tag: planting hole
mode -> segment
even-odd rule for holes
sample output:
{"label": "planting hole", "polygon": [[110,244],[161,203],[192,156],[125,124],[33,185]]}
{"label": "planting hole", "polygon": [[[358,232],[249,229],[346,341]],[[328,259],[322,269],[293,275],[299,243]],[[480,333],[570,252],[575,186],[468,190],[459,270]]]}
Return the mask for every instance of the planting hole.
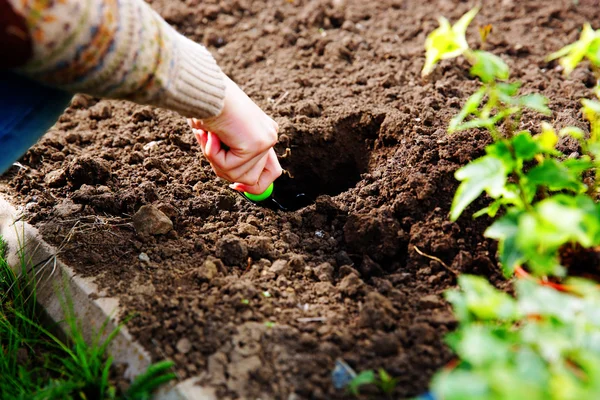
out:
{"label": "planting hole", "polygon": [[284,169],[290,172],[291,177],[283,177],[277,180],[275,184],[278,195],[285,199],[284,207],[290,210],[296,210],[312,203],[320,195],[328,195],[333,196],[343,192],[355,186],[361,180],[361,174],[368,172],[371,149],[385,115],[375,117],[368,114],[357,114],[340,120],[324,132],[300,131],[290,136],[289,143],[281,143],[276,146],[277,154],[284,154],[287,148],[291,149],[286,156],[280,159],[281,164]]}

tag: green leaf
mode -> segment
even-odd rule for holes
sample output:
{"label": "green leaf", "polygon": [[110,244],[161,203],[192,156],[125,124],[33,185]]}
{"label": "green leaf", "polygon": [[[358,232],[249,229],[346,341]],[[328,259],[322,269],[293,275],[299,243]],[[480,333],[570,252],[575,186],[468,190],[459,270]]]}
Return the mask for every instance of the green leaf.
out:
{"label": "green leaf", "polygon": [[498,80],[507,80],[509,77],[509,69],[505,62],[499,57],[491,53],[484,51],[477,50],[473,51],[474,59],[475,60],[470,71],[471,74],[480,78],[485,83],[489,83]]}
{"label": "green leaf", "polygon": [[470,114],[475,114],[481,103],[485,94],[486,90],[484,87],[482,87],[472,94],[467,101],[461,110],[456,116],[451,119],[448,129],[449,133],[453,133],[458,130],[457,128]]}
{"label": "green leaf", "polygon": [[391,394],[396,387],[398,382],[398,378],[394,378],[389,375],[383,368],[378,369],[379,376],[379,380],[378,385],[382,391],[386,394]]}
{"label": "green leaf", "polygon": [[534,137],[534,139],[545,152],[550,153],[555,153],[555,147],[558,142],[558,137],[554,129],[550,124],[546,122],[542,122],[541,127],[542,125],[542,132]]}
{"label": "green leaf", "polygon": [[493,399],[487,376],[483,374],[466,370],[460,369],[458,370],[443,370],[434,377],[432,381],[432,391],[436,399],[451,400],[468,400]]}
{"label": "green leaf", "polygon": [[447,291],[445,295],[448,301],[453,305],[454,313],[460,321],[482,320],[482,321],[498,319],[505,321],[512,321],[518,316],[515,300],[507,294],[495,288],[484,278],[472,275],[460,275],[457,280],[461,291],[453,290]]}
{"label": "green leaf", "polygon": [[422,72],[422,76],[426,76],[430,74],[438,61],[458,57],[469,48],[465,35],[468,26],[478,12],[479,8],[475,8],[464,14],[454,26],[451,26],[448,20],[443,17],[439,17],[438,20],[440,26],[428,35],[425,42],[426,56],[426,60]]}
{"label": "green leaf", "polygon": [[524,161],[528,161],[533,159],[536,155],[542,153],[543,149],[540,145],[531,135],[530,131],[521,131],[512,138],[510,142],[514,150],[516,157]]}
{"label": "green leaf", "polygon": [[560,59],[559,62],[561,66],[563,66],[565,75],[569,75],[586,56],[593,62],[598,62],[598,57],[597,53],[599,36],[598,32],[594,31],[589,23],[585,23],[581,32],[579,40],[571,44],[564,47],[558,51],[549,55],[546,60],[550,61],[556,59]]}
{"label": "green leaf", "polygon": [[524,280],[519,280],[516,284],[516,288],[518,296],[518,306],[520,311],[525,315],[529,315],[546,316],[558,318],[561,322],[574,322],[579,314],[584,308],[584,301],[580,298],[574,296],[570,294],[566,294],[551,288],[537,284],[535,282]]}
{"label": "green leaf", "polygon": [[495,86],[498,91],[499,92],[503,95],[509,97],[509,98],[517,95],[521,86],[520,82],[507,83],[509,82],[498,82]]}
{"label": "green leaf", "polygon": [[484,236],[500,241],[498,249],[501,265],[505,276],[511,276],[514,272],[515,267],[519,265],[524,261],[525,257],[518,244],[519,226],[519,222],[523,212],[515,209],[509,211],[506,215],[497,220],[485,231]]}
{"label": "green leaf", "polygon": [[494,335],[495,329],[486,326],[473,324],[464,328],[461,333],[462,339],[458,344],[456,350],[458,356],[476,368],[481,367],[495,363],[502,363],[510,356],[511,344]]}
{"label": "green leaf", "polygon": [[352,379],[348,385],[348,391],[352,394],[356,396],[360,394],[359,390],[361,386],[375,383],[376,379],[375,372],[372,370],[361,371],[356,377]]}
{"label": "green leaf", "polygon": [[564,128],[559,131],[559,135],[562,137],[563,136],[570,136],[578,140],[583,140],[585,137],[585,132],[579,128],[570,126]]}
{"label": "green leaf", "polygon": [[462,181],[455,194],[451,208],[450,215],[451,220],[455,221],[469,204],[479,197],[484,190],[493,198],[499,197],[502,193],[508,172],[502,160],[490,155],[487,155],[472,162],[456,171],[455,176],[457,180]]}
{"label": "green leaf", "polygon": [[[530,182],[536,185],[547,187],[551,191],[569,190],[578,193],[585,192],[587,186],[583,184],[577,170],[569,169],[567,165],[562,164],[554,159],[546,159],[544,162],[535,167],[528,172],[526,176]],[[576,163],[575,165],[579,167]]]}
{"label": "green leaf", "polygon": [[550,115],[551,111],[548,106],[548,99],[544,96],[537,93],[532,93],[519,97],[519,104],[525,107],[541,113],[545,115]]}

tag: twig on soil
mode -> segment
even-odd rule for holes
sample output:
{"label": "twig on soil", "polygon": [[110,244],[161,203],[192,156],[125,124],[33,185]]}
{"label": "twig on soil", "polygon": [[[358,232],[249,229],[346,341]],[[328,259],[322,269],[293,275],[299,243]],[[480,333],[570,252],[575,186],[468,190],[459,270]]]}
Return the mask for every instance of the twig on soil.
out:
{"label": "twig on soil", "polygon": [[328,319],[325,317],[307,317],[303,318],[297,318],[297,321],[301,323],[318,322],[324,322]]}
{"label": "twig on soil", "polygon": [[431,255],[429,255],[421,251],[417,246],[413,246],[415,251],[422,256],[434,260],[438,262],[447,270],[456,276],[460,275],[459,274],[459,273],[450,267],[439,258]]}
{"label": "twig on soil", "polygon": [[277,107],[288,95],[289,93],[289,91],[287,91],[274,103],[273,108]]}

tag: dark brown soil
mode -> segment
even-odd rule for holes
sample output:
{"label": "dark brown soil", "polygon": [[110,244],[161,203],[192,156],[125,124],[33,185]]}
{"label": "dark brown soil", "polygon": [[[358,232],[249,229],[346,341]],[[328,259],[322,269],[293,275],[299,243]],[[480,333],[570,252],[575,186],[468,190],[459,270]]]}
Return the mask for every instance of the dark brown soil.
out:
{"label": "dark brown soil", "polygon": [[[275,212],[256,207],[229,190],[226,183],[215,178],[194,141],[185,120],[173,113],[116,101],[100,101],[78,96],[53,129],[21,160],[26,169],[14,169],[3,177],[4,191],[13,196],[49,241],[64,248],[63,258],[83,275],[92,275],[108,294],[118,296],[127,311],[141,314],[130,323],[131,332],[159,358],[174,358],[180,378],[198,375],[224,399],[330,399],[347,397],[332,386],[331,371],[338,356],[358,370],[382,367],[400,380],[393,399],[425,392],[432,374],[452,358],[442,339],[455,323],[441,292],[455,284],[455,277],[439,263],[418,254],[415,248],[440,259],[457,271],[485,275],[502,284],[495,260],[495,245],[481,237],[488,220],[464,217],[454,224],[446,219],[456,183],[452,172],[483,152],[489,138],[478,132],[446,135],[447,123],[478,84],[469,78],[466,62],[443,62],[429,80],[420,79],[425,35],[436,27],[440,14],[455,20],[475,3],[465,1],[353,0],[189,1],[154,0],[151,5],[182,32],[209,47],[224,70],[281,125],[279,155],[289,148],[292,154],[281,162],[292,172],[298,192],[320,195],[315,204],[294,212]],[[552,118],[558,128],[579,122],[579,97],[589,96],[590,74],[581,67],[567,80],[544,56],[576,38],[584,21],[598,21],[600,10],[596,1],[501,1],[486,1],[468,34],[475,46],[478,25],[494,25],[486,48],[504,58],[511,65],[513,77],[523,82],[525,91],[539,91],[551,98]],[[140,237],[133,230],[130,216],[144,204],[154,204],[172,219],[175,229],[166,235]],[[537,131],[539,120],[526,115],[522,126]],[[578,148],[567,140],[560,145],[568,154]],[[139,261],[143,252],[151,261]]]}

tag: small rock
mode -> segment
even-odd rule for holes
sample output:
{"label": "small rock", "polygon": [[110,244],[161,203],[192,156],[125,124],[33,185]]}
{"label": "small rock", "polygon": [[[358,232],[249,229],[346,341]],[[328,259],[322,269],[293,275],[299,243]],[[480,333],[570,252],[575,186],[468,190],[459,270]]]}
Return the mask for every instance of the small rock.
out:
{"label": "small rock", "polygon": [[333,266],[330,263],[326,262],[315,267],[314,271],[319,280],[323,282],[331,282],[333,278],[333,274],[334,270]]}
{"label": "small rock", "polygon": [[191,349],[192,345],[189,339],[187,338],[181,338],[176,344],[176,348],[178,352],[184,354],[188,353]]}
{"label": "small rock", "polygon": [[84,207],[80,204],[75,204],[71,199],[65,199],[54,207],[54,215],[61,217],[67,217],[76,213],[80,211]]}
{"label": "small rock", "polygon": [[364,283],[355,273],[351,273],[343,278],[341,282],[339,283],[338,287],[341,292],[349,296],[353,296],[359,292],[363,288]]}
{"label": "small rock", "polygon": [[150,258],[149,257],[146,253],[143,252],[139,254],[138,259],[142,262],[148,263],[150,262]]}
{"label": "small rock", "polygon": [[217,242],[216,247],[216,256],[222,260],[227,265],[243,265],[247,260],[248,254],[248,250],[247,246],[243,240],[233,235],[226,235]]}
{"label": "small rock", "polygon": [[259,232],[258,228],[248,223],[240,223],[238,226],[238,233],[241,237],[252,236],[256,236],[260,233]]}
{"label": "small rock", "polygon": [[44,181],[49,187],[54,188],[62,187],[67,183],[65,171],[62,168],[57,170],[51,171],[45,176]]}
{"label": "small rock", "polygon": [[204,262],[200,268],[195,272],[195,276],[198,280],[203,281],[210,281],[219,274],[219,269],[213,258],[209,256]]}
{"label": "small rock", "polygon": [[274,261],[270,268],[269,267],[269,271],[279,275],[285,275],[289,270],[287,261],[279,259],[279,260]]}
{"label": "small rock", "polygon": [[154,235],[165,234],[173,229],[173,223],[165,214],[155,207],[151,205],[144,205],[133,215],[133,223],[137,233],[143,235]]}

